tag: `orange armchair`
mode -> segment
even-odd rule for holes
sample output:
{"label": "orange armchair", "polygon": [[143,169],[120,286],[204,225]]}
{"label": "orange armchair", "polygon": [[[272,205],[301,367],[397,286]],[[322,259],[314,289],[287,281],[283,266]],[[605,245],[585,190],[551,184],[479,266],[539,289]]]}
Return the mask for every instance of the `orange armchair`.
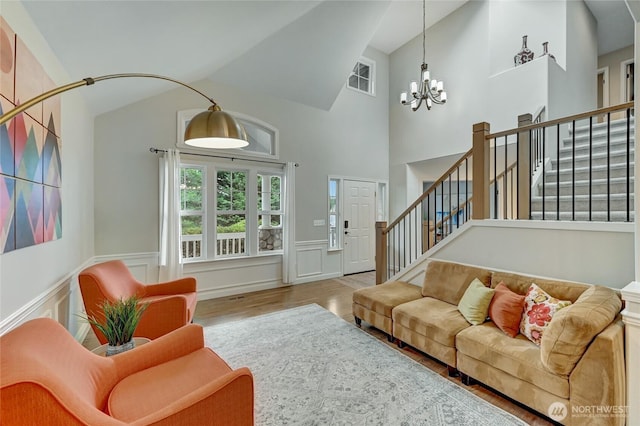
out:
{"label": "orange armchair", "polygon": [[253,376],[246,367],[233,370],[209,348],[204,347],[202,326],[191,324],[132,350],[107,358],[94,354],[82,346],[58,323],[52,319],[40,318],[29,321],[0,337],[0,418],[4,426],[23,425],[92,425],[193,425],[242,426],[254,424],[254,399]]}
{"label": "orange armchair", "polygon": [[[122,298],[127,298],[135,295],[140,298],[140,303],[147,303],[148,307],[144,313],[135,332],[135,336],[148,338],[152,340],[187,324],[192,321],[197,301],[196,284],[195,278],[188,277],[168,282],[146,285],[136,280],[122,261],[116,260],[94,265],[83,270],[79,275],[79,284],[86,312],[90,316],[94,316],[102,322],[104,315],[100,307],[105,300],[113,302]],[[105,336],[92,324],[92,328],[101,344],[107,343]]]}

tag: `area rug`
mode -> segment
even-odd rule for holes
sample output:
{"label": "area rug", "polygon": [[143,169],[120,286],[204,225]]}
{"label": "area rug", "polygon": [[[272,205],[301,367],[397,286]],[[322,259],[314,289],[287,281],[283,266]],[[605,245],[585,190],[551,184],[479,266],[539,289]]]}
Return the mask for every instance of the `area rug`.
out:
{"label": "area rug", "polygon": [[256,425],[359,425],[402,426],[435,425],[476,426],[527,425],[522,421],[456,385],[319,306],[314,304],[205,328],[205,342],[234,368],[248,366],[254,375]]}

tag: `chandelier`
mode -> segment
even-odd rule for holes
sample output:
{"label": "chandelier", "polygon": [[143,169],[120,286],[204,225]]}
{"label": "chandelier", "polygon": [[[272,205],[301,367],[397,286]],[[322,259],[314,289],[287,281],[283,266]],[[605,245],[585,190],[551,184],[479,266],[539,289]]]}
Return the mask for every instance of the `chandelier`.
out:
{"label": "chandelier", "polygon": [[[424,103],[429,111],[433,104],[444,104],[447,99],[447,95],[445,91],[443,82],[435,79],[430,79],[430,73],[425,59],[426,55],[425,41],[426,35],[426,0],[423,0],[423,24],[422,39],[423,55],[420,76],[420,84],[413,80],[410,85],[410,91],[401,93],[400,100],[402,105],[410,105],[414,112]],[[409,93],[411,97],[409,100]]]}

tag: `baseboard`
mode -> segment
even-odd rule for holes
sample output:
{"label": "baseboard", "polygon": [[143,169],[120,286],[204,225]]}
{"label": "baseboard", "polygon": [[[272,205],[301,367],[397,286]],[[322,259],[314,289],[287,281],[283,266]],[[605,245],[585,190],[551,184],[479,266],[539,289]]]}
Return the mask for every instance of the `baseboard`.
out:
{"label": "baseboard", "polygon": [[340,272],[331,272],[333,273],[317,274],[309,276],[296,278],[292,284],[302,284],[322,280],[339,278],[344,275]]}
{"label": "baseboard", "polygon": [[277,288],[284,286],[281,281],[266,280],[237,285],[238,284],[212,289],[202,290],[198,291],[198,300],[205,300],[236,295],[246,293]]}

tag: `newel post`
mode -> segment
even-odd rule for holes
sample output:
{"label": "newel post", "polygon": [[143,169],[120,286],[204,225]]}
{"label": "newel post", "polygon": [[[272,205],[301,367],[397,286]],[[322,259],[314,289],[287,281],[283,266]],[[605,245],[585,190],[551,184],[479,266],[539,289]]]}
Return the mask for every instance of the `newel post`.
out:
{"label": "newel post", "polygon": [[[531,135],[530,131],[518,132],[517,173],[517,192],[518,196],[517,207],[517,219],[530,220],[531,173]],[[518,116],[518,127],[523,127],[532,124],[532,114],[528,113]]]}
{"label": "newel post", "polygon": [[383,232],[387,228],[387,223],[385,220],[380,222],[376,222],[375,226],[376,250],[375,258],[376,268],[376,285],[384,282],[387,278],[387,234]]}
{"label": "newel post", "polygon": [[488,219],[490,215],[489,188],[490,170],[490,158],[489,145],[486,141],[486,137],[490,132],[490,123],[482,122],[473,125],[473,145],[472,149],[473,157],[473,164],[472,177],[473,183],[472,187],[473,195],[472,219]]}

